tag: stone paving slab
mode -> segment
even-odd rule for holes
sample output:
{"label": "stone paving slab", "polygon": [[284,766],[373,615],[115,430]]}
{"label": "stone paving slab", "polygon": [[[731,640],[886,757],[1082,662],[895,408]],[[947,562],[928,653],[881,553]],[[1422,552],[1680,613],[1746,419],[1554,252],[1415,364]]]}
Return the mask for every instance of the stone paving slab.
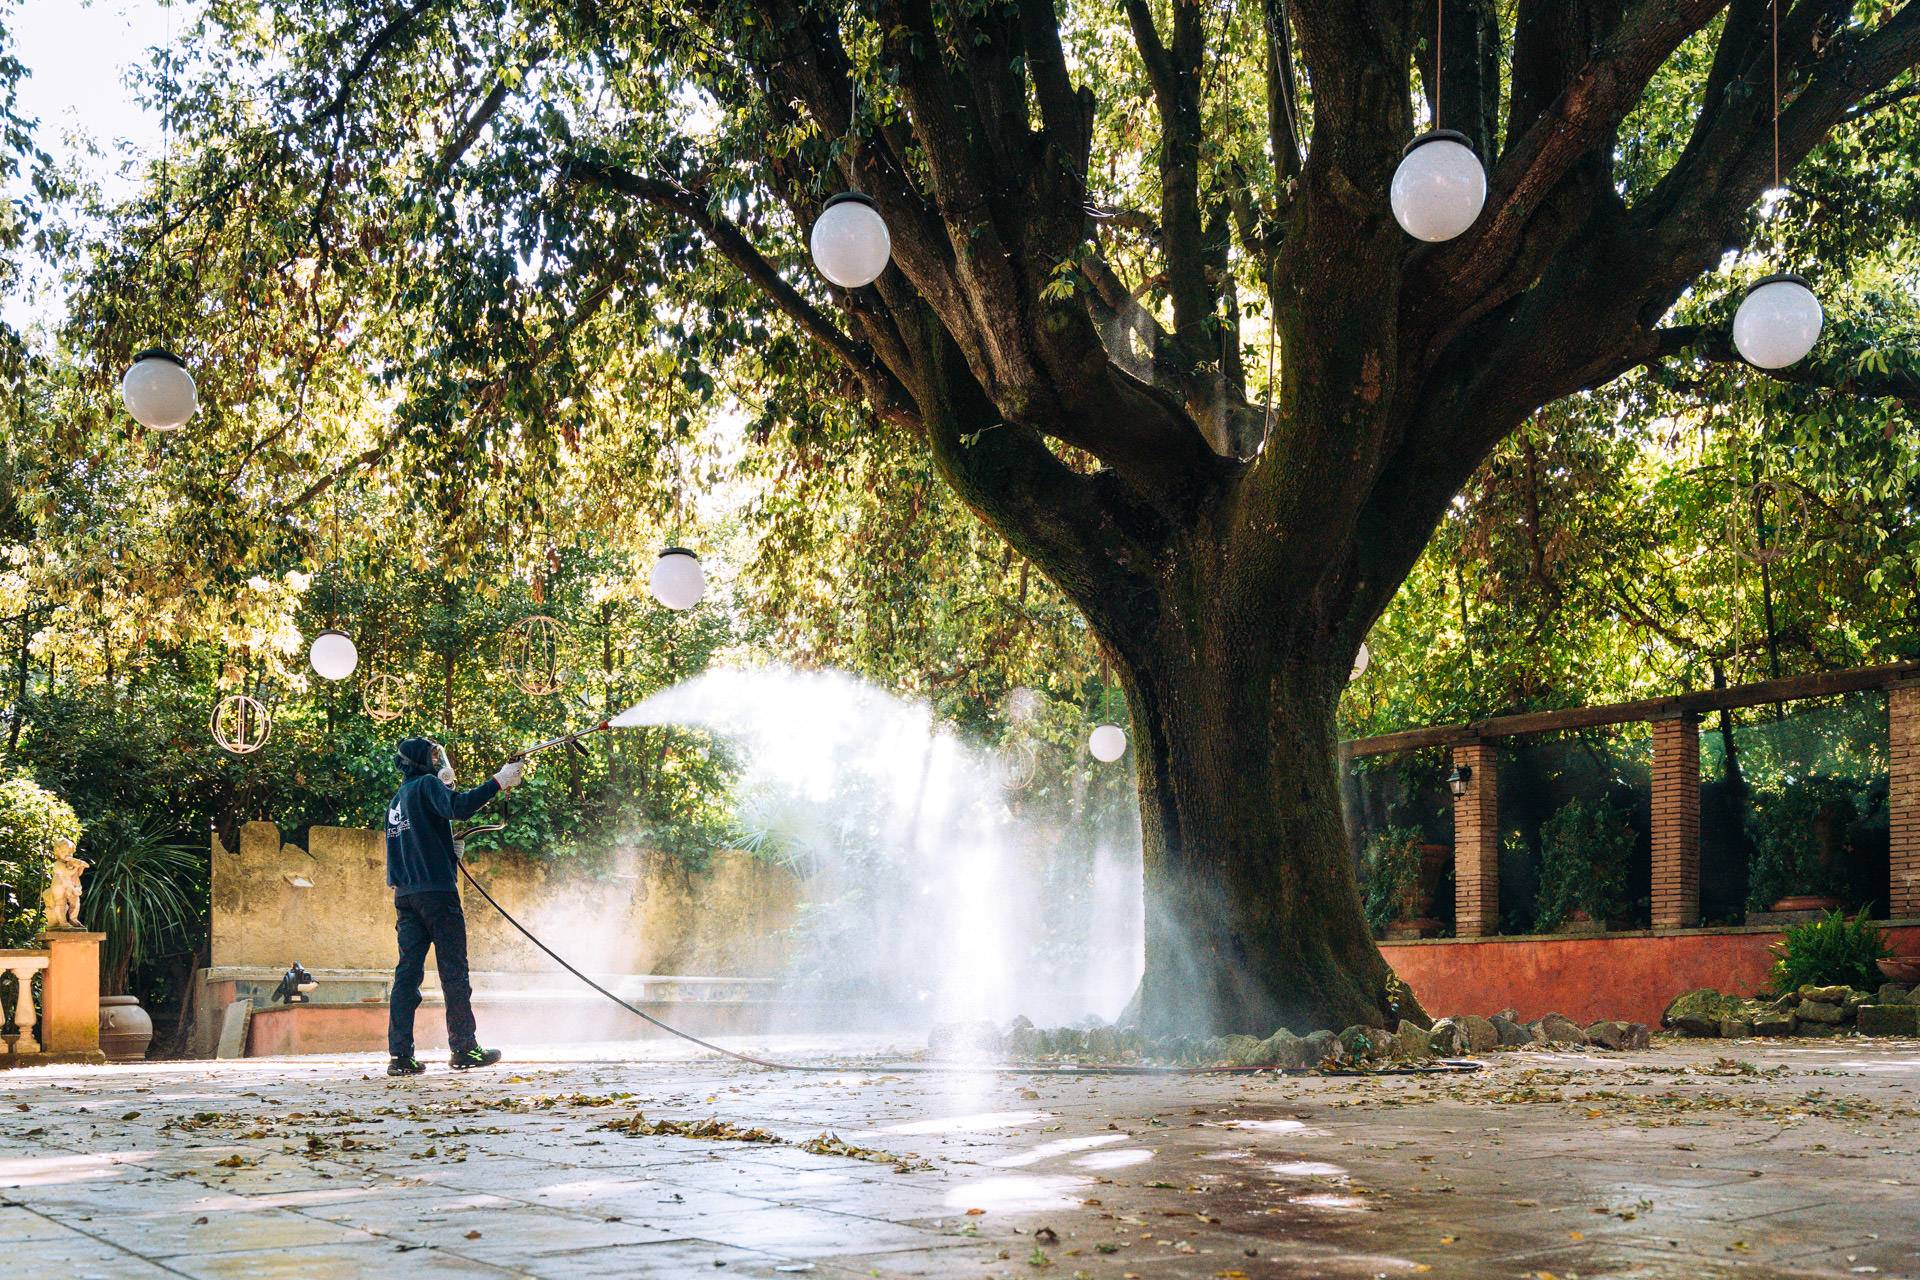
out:
{"label": "stone paving slab", "polygon": [[[1473,1077],[1058,1077],[889,1071],[908,1045],[853,1037],[751,1047],[817,1062],[859,1060],[852,1068],[816,1075],[766,1072],[646,1043],[548,1049],[494,1073],[389,1081],[369,1056],[33,1069],[0,1074],[0,1247],[44,1275],[116,1277],[613,1276],[1023,1277],[1098,1280],[1270,1277],[1681,1277],[1920,1276],[1920,1042],[1666,1042],[1632,1056],[1531,1049],[1495,1057]],[[656,1121],[719,1119],[777,1142],[632,1135],[601,1127],[639,1112]],[[873,1153],[869,1160],[802,1150],[798,1144],[826,1132]]]}

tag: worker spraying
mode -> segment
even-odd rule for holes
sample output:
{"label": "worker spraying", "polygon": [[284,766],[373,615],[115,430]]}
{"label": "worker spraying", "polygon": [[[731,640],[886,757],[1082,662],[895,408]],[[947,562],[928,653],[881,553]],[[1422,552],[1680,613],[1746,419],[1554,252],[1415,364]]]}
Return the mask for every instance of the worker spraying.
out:
{"label": "worker spraying", "polygon": [[507,762],[491,779],[466,792],[454,791],[455,774],[445,748],[427,738],[411,737],[398,744],[395,762],[404,780],[388,807],[386,837],[388,882],[394,892],[399,957],[391,995],[388,1076],[419,1076],[426,1068],[414,1054],[414,1023],[427,949],[433,949],[444,998],[451,1066],[458,1071],[491,1066],[502,1058],[498,1050],[482,1049],[477,1042],[467,955],[467,930],[456,878],[457,852],[450,823],[473,815],[497,795],[518,785],[525,767],[520,757]]}

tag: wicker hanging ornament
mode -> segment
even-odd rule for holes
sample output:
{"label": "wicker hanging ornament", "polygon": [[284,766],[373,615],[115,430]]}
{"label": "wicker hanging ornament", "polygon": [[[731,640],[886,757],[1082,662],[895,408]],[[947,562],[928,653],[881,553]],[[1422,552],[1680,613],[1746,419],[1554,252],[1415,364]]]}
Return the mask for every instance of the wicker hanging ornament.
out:
{"label": "wicker hanging ornament", "polygon": [[517,686],[530,696],[547,696],[557,692],[562,688],[561,665],[563,626],[557,619],[547,615],[533,615],[519,621],[509,630],[506,657],[507,668]]}
{"label": "wicker hanging ornament", "polygon": [[372,720],[383,723],[396,719],[405,712],[409,700],[405,683],[398,677],[388,673],[380,673],[369,677],[363,688],[362,702],[365,713]]}
{"label": "wicker hanging ornament", "polygon": [[247,755],[258,751],[267,743],[272,727],[271,715],[263,703],[248,695],[230,694],[220,700],[213,709],[209,723],[210,734],[220,747],[235,755]]}
{"label": "wicker hanging ornament", "polygon": [[1023,791],[1032,785],[1037,777],[1040,765],[1040,754],[1038,746],[1030,741],[1017,743],[1003,750],[1001,757],[1003,784],[1010,791]]}
{"label": "wicker hanging ornament", "polygon": [[1734,505],[1731,521],[1731,544],[1737,554],[1754,564],[1766,565],[1778,562],[1792,550],[1794,542],[1804,533],[1809,517],[1805,490],[1789,481],[1762,479],[1750,487]]}

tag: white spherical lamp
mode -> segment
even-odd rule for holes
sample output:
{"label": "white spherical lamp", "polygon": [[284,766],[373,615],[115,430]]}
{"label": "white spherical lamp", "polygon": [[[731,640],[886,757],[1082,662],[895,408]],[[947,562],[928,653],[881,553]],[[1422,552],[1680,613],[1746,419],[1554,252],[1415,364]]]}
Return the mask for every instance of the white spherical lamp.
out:
{"label": "white spherical lamp", "polygon": [[342,631],[330,628],[317,634],[310,647],[310,663],[317,676],[330,681],[345,680],[356,671],[358,660],[357,647],[351,638]]}
{"label": "white spherical lamp", "polygon": [[810,233],[810,251],[818,271],[832,283],[848,289],[869,285],[883,273],[890,259],[890,232],[876,204],[863,193],[848,191],[835,196],[825,204]]}
{"label": "white spherical lamp", "polygon": [[658,602],[667,608],[678,611],[689,609],[699,603],[705,592],[704,572],[696,555],[686,548],[671,547],[661,552],[653,569],[650,580],[650,590]]}
{"label": "white spherical lamp", "polygon": [[1486,172],[1465,135],[1453,130],[1432,130],[1411,140],[1391,181],[1390,204],[1395,219],[1408,234],[1427,243],[1455,239],[1475,223],[1486,199]]}
{"label": "white spherical lamp", "polygon": [[156,347],[141,351],[123,376],[121,391],[123,401],[131,416],[151,429],[168,431],[182,428],[197,409],[197,392],[193,379],[180,358],[167,350]]}
{"label": "white spherical lamp", "polygon": [[1108,763],[1119,760],[1126,751],[1127,741],[1125,732],[1118,726],[1107,724],[1096,727],[1090,735],[1088,745],[1090,753],[1096,760]]}
{"label": "white spherical lamp", "polygon": [[1350,670],[1350,680],[1356,680],[1362,676],[1370,665],[1370,651],[1366,643],[1362,642],[1356,654]]}
{"label": "white spherical lamp", "polygon": [[1760,369],[1785,368],[1806,356],[1815,344],[1823,327],[1823,310],[1806,279],[1788,272],[1768,276],[1752,284],[1736,312],[1733,325],[1733,343],[1743,358]]}

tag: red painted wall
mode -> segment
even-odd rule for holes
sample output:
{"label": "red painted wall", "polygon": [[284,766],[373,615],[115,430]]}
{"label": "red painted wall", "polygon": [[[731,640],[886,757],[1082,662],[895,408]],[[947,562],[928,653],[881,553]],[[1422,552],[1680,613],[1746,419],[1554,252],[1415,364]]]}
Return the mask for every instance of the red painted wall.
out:
{"label": "red painted wall", "polygon": [[[1705,987],[1741,995],[1765,990],[1772,958],[1769,948],[1784,936],[1778,931],[1727,930],[1583,937],[1535,937],[1381,943],[1385,957],[1432,1015],[1488,1014],[1511,1007],[1526,1021],[1554,1011],[1583,1024],[1608,1017],[1656,1024],[1671,998],[1687,990]],[[1920,954],[1920,923],[1889,926],[1889,943],[1900,955]]]}

